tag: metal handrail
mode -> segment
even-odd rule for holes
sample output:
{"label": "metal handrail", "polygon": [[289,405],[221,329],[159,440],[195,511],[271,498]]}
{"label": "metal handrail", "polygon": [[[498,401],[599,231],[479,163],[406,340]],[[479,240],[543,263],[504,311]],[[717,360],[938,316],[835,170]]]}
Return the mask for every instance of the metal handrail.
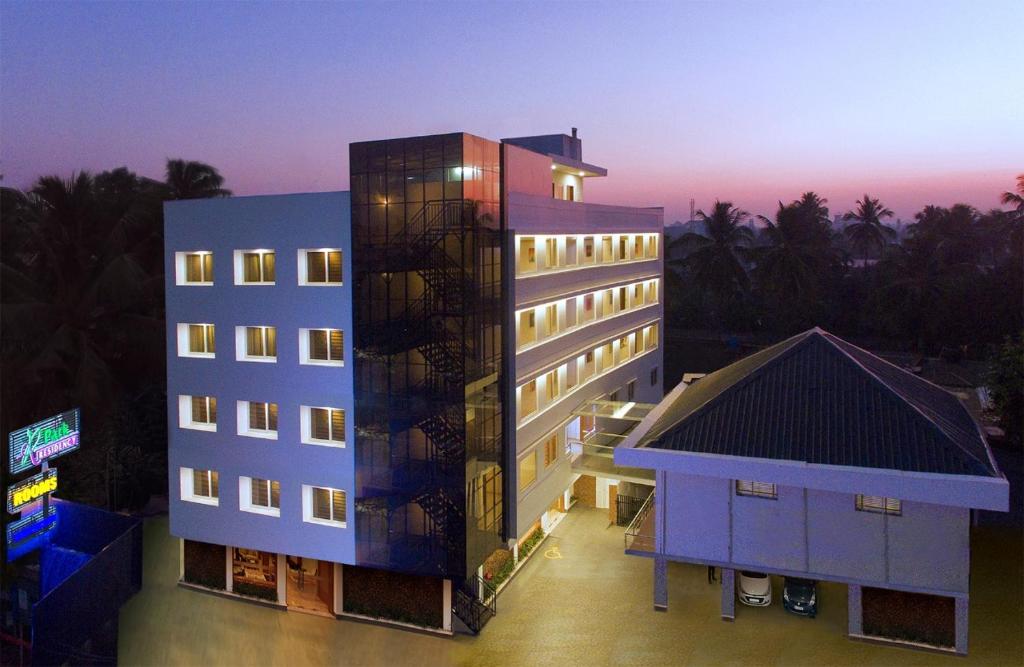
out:
{"label": "metal handrail", "polygon": [[654,507],[654,499],[656,491],[652,491],[638,511],[636,515],[627,527],[624,536],[624,546],[627,551],[630,548],[637,538],[641,536],[648,537],[655,537],[651,536],[641,535],[641,527]]}

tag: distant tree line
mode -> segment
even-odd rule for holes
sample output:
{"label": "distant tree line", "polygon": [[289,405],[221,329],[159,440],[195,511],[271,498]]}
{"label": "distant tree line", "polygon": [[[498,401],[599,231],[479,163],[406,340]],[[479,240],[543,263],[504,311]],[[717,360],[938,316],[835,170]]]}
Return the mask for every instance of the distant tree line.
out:
{"label": "distant tree line", "polygon": [[947,208],[926,205],[901,237],[883,221],[893,214],[879,200],[866,195],[842,218],[847,223],[841,230],[833,227],[826,200],[811,191],[789,204],[780,203],[773,219],[757,216],[758,220],[726,201],[716,201],[710,211],[696,214],[704,229],[672,239],[666,300],[670,327],[732,332],[769,332],[784,336],[816,325],[846,336],[893,341],[908,349],[934,355],[945,349],[985,353],[989,346],[1021,332],[1024,234],[1024,175],[1020,176],[1016,192],[1006,192],[1002,200],[1014,208],[981,212],[963,203]]}
{"label": "distant tree line", "polygon": [[[905,350],[923,354],[998,360],[1002,377],[1020,377],[1022,317],[1024,298],[1024,177],[1020,175],[1014,192],[1004,192],[1001,201],[1011,209],[982,212],[966,204],[924,207],[901,236],[884,222],[893,214],[881,201],[866,194],[841,219],[846,225],[835,228],[825,199],[810,191],[788,204],[780,203],[773,218],[753,217],[726,201],[716,201],[710,211],[696,214],[702,230],[672,239],[666,279],[666,317],[669,328],[712,331],[723,334],[755,333],[778,339],[816,325],[853,340],[870,341],[888,350]],[[1022,388],[1010,382],[1008,392],[1019,407]],[[1018,411],[1011,421],[1024,418]]]}
{"label": "distant tree line", "polygon": [[166,490],[166,429],[163,231],[163,201],[229,195],[217,170],[202,163],[174,159],[167,161],[164,181],[144,178],[123,167],[95,175],[82,171],[67,181],[53,175],[40,178],[28,191],[0,187],[0,326],[0,348],[3,444],[5,450],[9,431],[77,405],[82,408],[83,448],[60,462],[60,495],[116,509],[142,506],[152,493]]}

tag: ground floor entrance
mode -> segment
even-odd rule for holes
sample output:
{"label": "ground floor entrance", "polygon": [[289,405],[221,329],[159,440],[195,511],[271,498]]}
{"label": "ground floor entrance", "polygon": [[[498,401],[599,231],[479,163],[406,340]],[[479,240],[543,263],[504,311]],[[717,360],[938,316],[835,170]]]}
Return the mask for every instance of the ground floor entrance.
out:
{"label": "ground floor entrance", "polygon": [[287,570],[286,602],[288,609],[333,617],[334,597],[334,564],[328,561],[292,556],[288,556],[286,560]]}

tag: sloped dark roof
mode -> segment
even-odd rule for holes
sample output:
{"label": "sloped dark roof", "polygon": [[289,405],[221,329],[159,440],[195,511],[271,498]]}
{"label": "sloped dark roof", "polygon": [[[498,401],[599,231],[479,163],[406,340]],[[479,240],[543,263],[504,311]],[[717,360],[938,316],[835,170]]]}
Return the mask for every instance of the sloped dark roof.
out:
{"label": "sloped dark roof", "polygon": [[971,415],[953,394],[817,328],[760,351],[704,377],[682,391],[639,444],[643,447],[834,465],[934,473],[998,476],[985,442]]}

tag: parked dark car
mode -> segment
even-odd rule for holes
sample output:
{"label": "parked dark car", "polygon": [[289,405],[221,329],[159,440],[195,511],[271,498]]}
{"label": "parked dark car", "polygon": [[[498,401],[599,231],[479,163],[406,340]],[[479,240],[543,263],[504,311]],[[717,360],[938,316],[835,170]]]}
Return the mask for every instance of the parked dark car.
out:
{"label": "parked dark car", "polygon": [[791,613],[812,617],[816,615],[817,609],[816,582],[811,580],[791,577],[786,577],[784,582],[783,601],[784,608]]}

